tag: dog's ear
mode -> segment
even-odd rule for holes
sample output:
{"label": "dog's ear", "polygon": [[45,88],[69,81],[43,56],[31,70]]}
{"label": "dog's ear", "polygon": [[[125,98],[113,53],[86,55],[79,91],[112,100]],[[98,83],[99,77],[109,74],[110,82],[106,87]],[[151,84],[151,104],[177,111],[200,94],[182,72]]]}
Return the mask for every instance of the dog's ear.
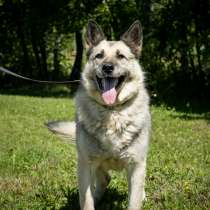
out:
{"label": "dog's ear", "polygon": [[143,36],[142,27],[140,21],[136,20],[125,33],[121,36],[121,40],[127,45],[129,46],[133,54],[138,58],[140,56],[142,47],[143,40]]}
{"label": "dog's ear", "polygon": [[95,21],[91,20],[88,21],[86,36],[86,39],[87,43],[89,46],[90,47],[96,46],[99,42],[105,39],[104,33],[103,32],[101,28]]}

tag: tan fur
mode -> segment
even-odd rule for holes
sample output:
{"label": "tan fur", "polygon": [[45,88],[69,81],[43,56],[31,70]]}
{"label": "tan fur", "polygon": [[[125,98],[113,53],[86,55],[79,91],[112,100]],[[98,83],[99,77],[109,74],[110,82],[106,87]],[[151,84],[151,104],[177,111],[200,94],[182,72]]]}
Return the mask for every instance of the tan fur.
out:
{"label": "tan fur", "polygon": [[[82,74],[82,80],[81,85],[76,95],[76,139],[78,155],[78,177],[80,200],[80,205],[82,210],[95,210],[94,205],[102,196],[109,182],[110,178],[108,171],[111,169],[124,169],[127,171],[128,185],[128,210],[139,210],[145,197],[144,186],[146,170],[146,158],[149,140],[150,124],[149,99],[144,83],[144,75],[141,67],[136,57],[127,43],[123,41],[114,41],[101,40],[104,36],[98,26],[91,22],[89,30],[93,30],[97,29],[94,34],[89,31],[89,36],[96,34],[96,36],[87,38],[91,48],[89,51],[89,58]],[[114,70],[112,76],[117,78],[123,75],[125,78],[121,88],[117,89],[117,98],[113,105],[107,105],[102,98],[102,94],[97,85],[96,77],[103,77],[103,64],[110,61],[114,66]],[[134,34],[140,31],[138,22],[135,22],[125,36],[135,44],[135,40],[131,36],[138,37]],[[139,37],[136,44],[142,45],[142,41]],[[104,54],[98,59],[96,55],[101,52]],[[126,57],[118,58],[119,53]],[[141,49],[138,45],[135,49]],[[90,28],[94,25],[93,29]]]}
{"label": "tan fur", "polygon": [[[150,125],[149,102],[149,98],[144,86],[144,75],[140,66],[135,56],[127,45],[122,41],[115,41],[117,42],[103,40],[96,46],[92,50],[82,75],[82,84],[76,96],[77,118],[77,131],[78,167],[80,202],[81,210],[94,210],[93,202],[100,199],[108,183],[107,179],[108,175],[108,170],[113,169],[126,169],[128,174],[129,196],[129,210],[140,210],[141,203],[144,198],[144,185],[146,161],[146,156],[148,145]],[[106,62],[110,62],[114,64],[114,69],[113,76],[118,77],[121,75],[126,75],[126,80],[121,88],[118,92],[117,100],[114,105],[109,107],[105,104],[97,87],[95,77],[103,77],[102,66]],[[103,51],[103,58],[97,60],[96,55]],[[120,59],[117,58],[117,52],[126,56],[126,58]]]}

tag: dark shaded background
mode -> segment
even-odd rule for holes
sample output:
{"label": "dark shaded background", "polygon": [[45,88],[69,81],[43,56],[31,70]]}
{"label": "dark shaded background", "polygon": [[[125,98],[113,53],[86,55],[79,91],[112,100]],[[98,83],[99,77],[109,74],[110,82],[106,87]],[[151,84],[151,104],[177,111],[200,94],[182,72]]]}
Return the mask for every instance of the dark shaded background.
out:
{"label": "dark shaded background", "polygon": [[[140,61],[143,65],[147,75],[147,83],[150,91],[153,98],[158,100],[167,99],[171,97],[177,97],[199,101],[200,100],[204,101],[209,100],[210,86],[210,4],[209,0],[171,0],[167,1],[163,0],[156,1],[150,0],[145,1],[141,0],[104,0],[58,0],[0,0],[0,66],[6,67],[17,73],[39,79],[50,80],[75,79],[79,78],[82,67],[82,59],[84,54],[83,29],[89,18],[96,20],[102,27],[106,35],[110,39],[117,39],[129,26],[134,20],[139,19],[143,25],[144,37],[143,52]],[[12,88],[26,84],[22,81],[0,73],[0,87]]]}

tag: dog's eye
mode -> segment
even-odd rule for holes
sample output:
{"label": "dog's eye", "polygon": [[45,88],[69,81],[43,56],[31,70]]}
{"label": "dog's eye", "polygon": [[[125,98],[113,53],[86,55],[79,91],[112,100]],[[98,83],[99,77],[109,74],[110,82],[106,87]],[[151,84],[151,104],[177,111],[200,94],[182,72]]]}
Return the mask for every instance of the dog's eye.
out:
{"label": "dog's eye", "polygon": [[102,54],[104,53],[99,53],[95,55],[95,58],[100,59],[102,59],[104,55]]}
{"label": "dog's eye", "polygon": [[122,54],[117,54],[117,58],[120,59],[127,58]]}

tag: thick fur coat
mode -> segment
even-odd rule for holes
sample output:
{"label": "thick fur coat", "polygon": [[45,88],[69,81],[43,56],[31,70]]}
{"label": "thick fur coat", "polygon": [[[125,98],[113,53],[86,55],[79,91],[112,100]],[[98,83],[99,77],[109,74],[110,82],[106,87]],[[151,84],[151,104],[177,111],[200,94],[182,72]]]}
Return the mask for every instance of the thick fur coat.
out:
{"label": "thick fur coat", "polygon": [[80,206],[82,210],[94,210],[97,202],[102,196],[110,180],[109,169],[125,169],[127,173],[128,185],[128,210],[139,210],[145,197],[144,186],[146,170],[146,159],[149,141],[150,125],[149,98],[145,88],[143,71],[138,61],[142,45],[142,30],[139,21],[135,22],[122,37],[120,41],[107,41],[100,27],[95,22],[90,21],[87,28],[87,42],[89,46],[88,53],[88,60],[83,71],[81,85],[76,95],[76,140],[78,155],[78,177],[80,200]]}

